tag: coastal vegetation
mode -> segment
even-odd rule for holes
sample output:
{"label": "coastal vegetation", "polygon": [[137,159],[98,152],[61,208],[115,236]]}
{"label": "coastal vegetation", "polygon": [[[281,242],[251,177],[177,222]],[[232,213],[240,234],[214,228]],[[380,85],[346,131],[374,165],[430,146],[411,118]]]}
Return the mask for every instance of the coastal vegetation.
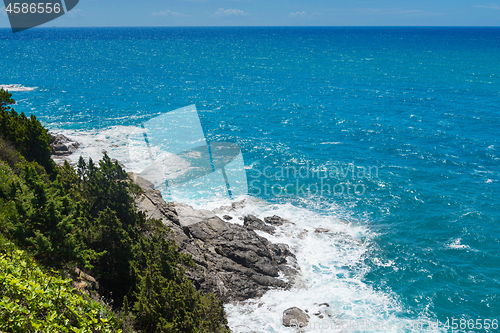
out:
{"label": "coastal vegetation", "polygon": [[[12,108],[14,101],[10,93],[0,89],[0,331],[5,332],[121,332],[228,332],[222,302],[213,295],[197,291],[185,274],[185,269],[196,265],[190,256],[180,253],[167,228],[159,220],[147,219],[144,213],[136,211],[133,195],[140,195],[141,189],[131,182],[123,169],[106,155],[98,162],[81,158],[75,169],[66,162],[63,166],[57,166],[50,157],[51,138],[48,132],[33,115],[26,117],[23,113],[19,114]],[[94,277],[101,287],[99,293],[76,289],[69,278],[77,268]]]}

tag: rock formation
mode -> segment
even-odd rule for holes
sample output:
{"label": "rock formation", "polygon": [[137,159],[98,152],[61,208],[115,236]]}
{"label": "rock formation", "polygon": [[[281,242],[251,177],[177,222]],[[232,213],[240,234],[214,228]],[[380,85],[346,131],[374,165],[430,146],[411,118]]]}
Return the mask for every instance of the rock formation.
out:
{"label": "rock formation", "polygon": [[245,227],[250,230],[260,230],[266,232],[270,234],[274,234],[275,230],[275,226],[268,225],[261,220],[256,217],[252,215],[249,215],[244,217],[244,227]]}
{"label": "rock formation", "polygon": [[52,148],[51,154],[57,156],[62,156],[69,155],[75,152],[79,148],[80,144],[72,140],[61,134],[57,134],[50,133],[50,134],[54,141],[50,144],[51,150]]}
{"label": "rock formation", "polygon": [[[249,225],[257,224],[271,227],[255,217],[244,219],[248,222],[246,227],[224,221],[210,211],[204,210],[195,210],[190,206],[179,203],[167,203],[163,200],[159,191],[154,189],[153,184],[133,173],[129,173],[130,177],[143,189],[144,194],[136,198],[138,209],[145,212],[148,217],[159,219],[173,231],[173,236],[181,251],[191,255],[197,264],[197,268],[188,270],[187,274],[198,289],[216,294],[224,302],[238,301],[262,296],[266,291],[272,288],[290,288],[299,270],[295,257],[286,244],[273,244],[265,238],[258,235]],[[183,218],[179,220],[179,213]]]}

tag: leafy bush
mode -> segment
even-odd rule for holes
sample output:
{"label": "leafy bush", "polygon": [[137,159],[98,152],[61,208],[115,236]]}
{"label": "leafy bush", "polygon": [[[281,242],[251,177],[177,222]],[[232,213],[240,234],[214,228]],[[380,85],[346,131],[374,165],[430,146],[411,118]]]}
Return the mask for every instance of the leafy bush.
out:
{"label": "leafy bush", "polygon": [[53,273],[49,273],[38,265],[34,260],[23,251],[19,249],[0,235],[0,331],[7,332],[121,332],[118,321],[113,312],[109,310],[106,306],[78,293],[71,285],[71,280],[64,279]]}

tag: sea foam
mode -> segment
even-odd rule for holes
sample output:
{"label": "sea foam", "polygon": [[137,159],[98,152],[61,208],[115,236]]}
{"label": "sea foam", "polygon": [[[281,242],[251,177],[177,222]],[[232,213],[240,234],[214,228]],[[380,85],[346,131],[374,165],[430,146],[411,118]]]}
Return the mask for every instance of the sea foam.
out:
{"label": "sea foam", "polygon": [[2,89],[8,91],[32,91],[36,89],[38,88],[36,87],[26,87],[22,85],[18,84],[0,84],[0,89]]}
{"label": "sea foam", "polygon": [[[405,310],[393,292],[376,290],[364,281],[365,276],[371,271],[366,259],[372,256],[377,244],[373,239],[378,236],[360,221],[347,221],[342,208],[331,204],[325,209],[325,205],[318,205],[319,198],[306,198],[300,207],[290,203],[275,203],[245,195],[230,199],[224,196],[201,200],[194,194],[187,192],[180,199],[198,209],[214,210],[219,216],[230,215],[232,223],[243,224],[242,217],[250,214],[262,219],[269,216],[277,215],[291,222],[278,227],[274,235],[256,231],[260,235],[275,243],[286,243],[296,256],[301,271],[292,290],[273,290],[266,293],[263,297],[225,305],[229,324],[233,332],[291,332],[282,323],[282,312],[288,308],[295,306],[308,311],[311,323],[303,331],[326,332],[377,331],[372,325],[392,325],[395,331],[411,331],[416,327],[423,332],[440,331],[431,327],[433,317],[423,312],[419,318],[405,319]],[[80,148],[67,158],[75,165],[80,155],[98,161],[105,151],[111,158],[119,160],[127,171],[139,172],[150,165],[147,148],[140,140],[143,129],[135,126],[115,126],[104,129],[87,131],[64,130],[56,131],[80,143]],[[392,261],[384,262],[377,259],[375,264],[387,267],[394,265]],[[328,307],[319,305],[327,302]],[[167,198],[169,193],[161,193]],[[379,331],[392,331],[386,328]]]}

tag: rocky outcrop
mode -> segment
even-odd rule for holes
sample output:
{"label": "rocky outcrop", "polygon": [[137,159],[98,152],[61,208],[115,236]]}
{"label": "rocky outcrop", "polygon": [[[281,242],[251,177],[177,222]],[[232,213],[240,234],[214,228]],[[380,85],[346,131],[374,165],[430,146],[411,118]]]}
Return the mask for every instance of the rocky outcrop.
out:
{"label": "rocky outcrop", "polygon": [[266,232],[270,234],[274,234],[275,230],[275,227],[265,224],[263,221],[252,215],[249,215],[244,217],[244,227],[245,227],[250,230],[260,230]]}
{"label": "rocky outcrop", "polygon": [[51,138],[52,137],[53,141],[50,145],[51,149],[51,154],[57,156],[64,156],[69,155],[75,152],[79,148],[80,144],[72,140],[61,134],[56,134],[50,133]]}
{"label": "rocky outcrop", "polygon": [[278,216],[274,215],[274,216],[264,218],[264,222],[276,226],[280,226],[286,223],[292,224],[293,223],[289,221]]}
{"label": "rocky outcrop", "polygon": [[286,309],[283,313],[283,317],[282,322],[284,326],[289,327],[304,327],[308,325],[309,319],[309,315],[304,312],[304,311],[297,307],[291,307],[293,308]]}
{"label": "rocky outcrop", "polygon": [[274,244],[247,227],[223,221],[212,212],[194,209],[187,205],[179,203],[167,203],[163,200],[159,191],[155,190],[153,184],[133,173],[129,173],[130,177],[143,189],[144,194],[136,198],[138,209],[145,212],[148,217],[156,218],[160,220],[173,231],[173,236],[181,252],[190,254],[197,264],[197,268],[188,270],[187,274],[198,289],[216,294],[223,302],[238,301],[262,296],[266,291],[272,288],[290,288],[299,271],[295,257],[286,244]]}

